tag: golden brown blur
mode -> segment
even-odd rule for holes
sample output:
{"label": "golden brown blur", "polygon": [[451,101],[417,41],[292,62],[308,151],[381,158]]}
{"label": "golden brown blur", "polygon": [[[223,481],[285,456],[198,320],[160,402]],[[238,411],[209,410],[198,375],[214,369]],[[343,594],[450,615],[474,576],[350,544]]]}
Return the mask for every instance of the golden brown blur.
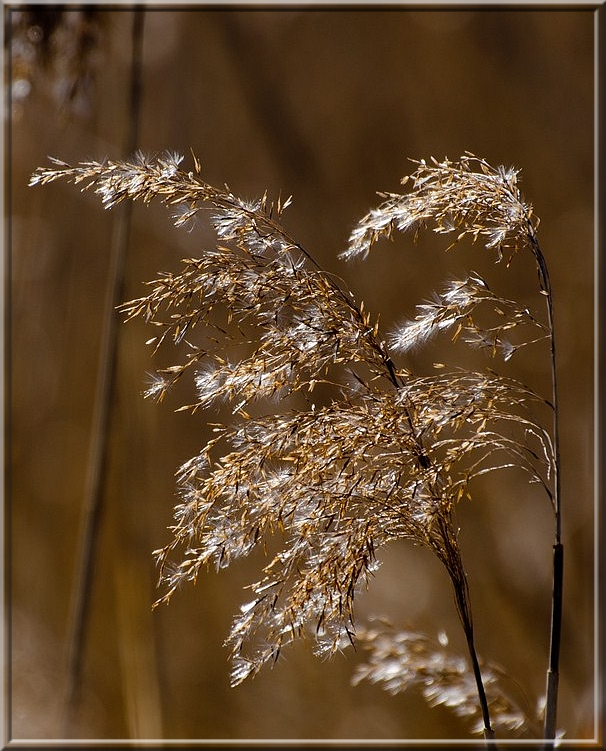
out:
{"label": "golden brown blur", "polygon": [[[98,198],[65,183],[28,189],[29,175],[51,155],[67,162],[122,157],[136,116],[139,122],[137,147],[147,153],[195,150],[205,179],[244,197],[294,195],[282,223],[323,267],[337,274],[389,330],[453,277],[477,271],[501,294],[543,313],[534,260],[520,253],[507,268],[479,243],[443,252],[450,240],[428,233],[415,246],[407,235],[378,244],[366,261],[339,262],[353,225],[379,201],[375,191],[399,191],[399,178],[415,169],[407,159],[458,158],[468,150],[496,165],[521,167],[522,192],[541,220],[538,234],[550,271],[554,297],[560,401],[565,585],[558,727],[571,739],[594,738],[594,147],[594,12],[589,10],[171,10],[141,10],[141,100],[136,113],[130,97],[135,11],[7,12],[11,97],[7,326],[9,403],[7,525],[10,634],[10,739],[469,739],[469,726],[443,707],[431,708],[414,692],[392,696],[371,683],[350,684],[361,655],[350,648],[329,661],[317,659],[304,641],[284,651],[276,665],[234,689],[229,687],[228,651],[222,646],[239,605],[250,598],[244,586],[258,579],[262,554],[243,559],[219,573],[211,570],[155,611],[157,573],[151,552],[168,543],[176,498],[174,473],[202,448],[216,414],[173,412],[194,389],[185,379],[161,405],[142,398],[149,373],[178,359],[170,343],[153,358],[145,341],[155,334],[138,321],[118,325],[116,370],[101,481],[102,499],[85,627],[79,691],[68,708],[70,647],[93,432],[111,248],[119,239],[121,207],[105,213]],[[553,519],[548,500],[514,469],[482,479],[457,514],[480,655],[499,664],[525,692],[532,711],[545,690],[549,643]],[[447,576],[427,550],[400,543],[381,552],[382,566],[356,606],[361,623],[375,615],[436,637],[445,631],[453,648],[464,654],[465,646]],[[143,295],[143,282],[180,267],[180,259],[200,255],[213,238],[200,221],[193,230],[175,229],[165,207],[134,205],[120,299]],[[550,397],[549,359],[540,349],[503,363],[473,356],[472,367],[494,367]],[[436,361],[467,364],[444,336],[398,362],[417,373],[429,372]]]}

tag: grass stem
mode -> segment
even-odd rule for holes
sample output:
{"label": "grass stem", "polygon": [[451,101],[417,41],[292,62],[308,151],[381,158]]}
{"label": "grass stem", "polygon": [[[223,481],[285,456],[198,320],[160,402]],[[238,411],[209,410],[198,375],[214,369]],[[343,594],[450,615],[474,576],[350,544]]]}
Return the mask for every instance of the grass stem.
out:
{"label": "grass stem", "polygon": [[[557,707],[563,595],[563,545],[561,539],[562,518],[559,470],[560,464],[559,437],[559,418],[555,334],[552,290],[546,262],[533,227],[529,224],[529,232],[532,250],[536,260],[541,288],[546,297],[548,324],[550,335],[550,345],[552,384],[554,460],[554,491],[553,504],[555,520],[555,536],[553,550],[552,608],[550,630],[549,666],[547,674],[546,705],[544,727],[544,739],[553,740],[556,734]],[[545,748],[550,749],[553,744],[549,743]]]}

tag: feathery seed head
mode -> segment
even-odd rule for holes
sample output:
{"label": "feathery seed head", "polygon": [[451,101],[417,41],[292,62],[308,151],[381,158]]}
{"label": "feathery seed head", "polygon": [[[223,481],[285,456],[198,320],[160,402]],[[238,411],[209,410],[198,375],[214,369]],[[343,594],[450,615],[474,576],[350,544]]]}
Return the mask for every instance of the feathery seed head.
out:
{"label": "feathery seed head", "polygon": [[434,233],[447,234],[459,231],[455,243],[467,235],[474,241],[482,237],[487,248],[496,248],[499,260],[506,248],[513,254],[518,248],[528,244],[528,231],[533,209],[522,201],[517,181],[518,171],[512,168],[493,168],[484,160],[467,153],[457,162],[431,160],[430,164],[423,160],[416,162],[417,170],[402,179],[402,184],[411,187],[406,194],[386,193],[380,194],[385,200],[379,207],[370,211],[360,222],[351,234],[348,248],[341,256],[347,259],[360,255],[365,257],[380,237],[391,238],[394,231],[404,232],[415,230],[432,222]]}
{"label": "feathery seed head", "polygon": [[[458,612],[469,637],[471,614],[454,513],[475,477],[512,466],[521,468],[552,497],[551,474],[555,459],[551,436],[524,408],[542,401],[518,382],[491,374],[457,370],[420,377],[397,367],[369,314],[291,238],[278,220],[290,201],[271,203],[266,196],[249,202],[202,180],[197,158],[194,172],[183,171],[181,155],[170,153],[151,159],[139,153],[132,162],[86,162],[74,167],[57,160],[33,173],[31,186],[63,178],[96,193],[108,209],[124,200],[161,201],[176,212],[175,225],[185,225],[208,205],[218,244],[185,261],[180,271],[157,276],[146,295],[119,306],[128,319],[140,317],[157,328],[156,349],[167,339],[186,348],[185,360],[153,376],[145,394],[161,401],[170,387],[191,369],[197,401],[180,409],[198,410],[225,401],[235,416],[229,425],[214,427],[214,437],[176,473],[180,491],[170,543],[156,553],[165,603],[184,582],[195,581],[202,567],[224,568],[271,538],[279,549],[266,563],[234,621],[227,641],[233,656],[232,683],[238,684],[278,657],[284,647],[307,634],[316,641],[318,652],[331,654],[355,640],[354,598],[368,585],[378,565],[377,550],[401,539],[427,546],[443,564],[453,584]],[[486,247],[513,252],[533,240],[532,210],[520,200],[516,170],[493,167],[469,154],[456,162],[417,162],[416,171],[402,182],[411,188],[405,195],[384,194],[384,204],[368,213],[353,232],[345,256],[366,255],[378,239],[433,223],[433,231],[483,239]],[[400,326],[390,339],[394,349],[404,353],[439,332],[453,331],[452,338],[510,357],[520,347],[550,335],[549,328],[516,303],[496,295],[479,275],[472,273],[465,279],[452,281],[434,299],[419,306],[416,318]],[[370,631],[361,639],[373,647],[372,661],[357,674],[385,684],[392,692],[417,683],[430,703],[443,703],[472,718],[478,713],[469,665],[446,656],[443,640],[435,645],[416,634],[393,635],[389,641]],[[510,728],[520,725],[518,709],[504,700],[497,713]],[[539,330],[535,338],[512,343],[507,336],[513,331]],[[298,394],[301,407],[280,412],[275,405]],[[310,397],[319,383],[329,395],[317,408]],[[261,416],[253,417],[245,410],[255,400]]]}

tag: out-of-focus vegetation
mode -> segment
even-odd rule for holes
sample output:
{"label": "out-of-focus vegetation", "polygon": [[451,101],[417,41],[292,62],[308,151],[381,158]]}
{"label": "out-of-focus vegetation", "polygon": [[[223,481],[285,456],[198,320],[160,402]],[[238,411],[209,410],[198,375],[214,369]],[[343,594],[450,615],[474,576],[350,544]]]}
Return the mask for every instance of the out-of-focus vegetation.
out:
{"label": "out-of-focus vegetation", "polygon": [[[350,650],[328,662],[319,661],[303,643],[290,650],[274,669],[230,690],[227,651],[220,648],[256,561],[244,561],[179,592],[168,607],[151,612],[156,579],[151,551],[165,544],[174,504],[174,470],[203,445],[202,421],[170,409],[188,399],[188,387],[159,407],[138,397],[146,386],[144,373],[162,365],[162,353],[151,363],[143,324],[121,328],[99,548],[97,552],[79,718],[70,728],[62,724],[65,661],[86,470],[113,215],[101,212],[96,201],[62,185],[36,192],[26,187],[30,174],[50,153],[67,161],[119,156],[131,115],[128,104],[132,11],[105,11],[58,26],[56,14],[25,26],[8,12],[12,91],[9,276],[10,498],[11,736],[17,738],[262,738],[466,738],[467,728],[443,709],[428,710],[415,694],[392,697],[371,685],[349,685],[359,656]],[[404,10],[145,11],[139,146],[144,152],[195,148],[206,178],[251,198],[266,188],[295,198],[283,222],[326,268],[339,274],[386,326],[406,316],[447,277],[473,269],[534,306],[537,279],[530,260],[517,259],[505,276],[479,246],[445,257],[439,239],[425,238],[415,248],[403,239],[359,265],[338,262],[353,224],[376,202],[375,190],[396,190],[408,157],[458,155],[469,149],[493,162],[522,167],[523,189],[541,219],[541,239],[552,277],[559,350],[566,583],[559,726],[573,739],[593,736],[594,333],[593,328],[593,13],[589,11],[416,11]],[[544,499],[514,472],[483,483],[460,514],[461,542],[469,571],[479,651],[497,661],[528,690],[531,703],[544,691],[550,602],[551,516]],[[380,613],[399,624],[459,639],[451,594],[437,563],[425,551],[402,544],[389,549],[358,614]],[[140,296],[141,284],[212,242],[204,227],[178,233],[161,207],[135,207],[123,299]],[[86,21],[85,56],[74,42],[87,86],[66,86],[65,44],[52,42],[55,34],[81,31]],[[515,374],[538,390],[548,391],[549,369],[530,359],[515,364]],[[431,350],[409,354],[411,365],[421,371],[445,356],[438,341]],[[47,50],[38,62],[36,43]]]}

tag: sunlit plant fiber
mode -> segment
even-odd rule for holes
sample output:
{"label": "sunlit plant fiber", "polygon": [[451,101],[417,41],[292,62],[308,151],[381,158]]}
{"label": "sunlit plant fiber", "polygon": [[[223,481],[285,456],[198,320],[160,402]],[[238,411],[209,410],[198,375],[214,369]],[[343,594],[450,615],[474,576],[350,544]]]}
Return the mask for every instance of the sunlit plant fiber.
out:
{"label": "sunlit plant fiber", "polygon": [[[192,172],[181,169],[182,156],[169,153],[152,159],[140,154],[131,162],[85,162],[73,167],[58,160],[34,173],[31,185],[65,178],[97,193],[107,209],[129,198],[149,203],[156,197],[173,209],[176,226],[188,225],[205,208],[219,242],[196,258],[185,259],[182,269],[151,281],[149,294],[120,306],[128,320],[139,316],[157,329],[155,348],[168,338],[185,349],[185,360],[156,373],[145,393],[161,401],[171,386],[188,370],[192,372],[198,398],[181,409],[194,411],[222,403],[231,407],[232,421],[213,427],[213,438],[177,472],[180,494],[170,543],[156,551],[164,593],[158,602],[167,602],[181,583],[195,581],[202,567],[222,568],[271,539],[282,547],[263,568],[226,639],[233,655],[232,683],[236,685],[276,658],[285,646],[307,633],[316,642],[317,652],[331,654],[356,639],[371,655],[354,678],[377,681],[393,692],[417,684],[430,704],[445,704],[473,721],[473,730],[494,738],[494,730],[535,732],[538,714],[507,693],[500,668],[480,661],[476,653],[469,590],[455,523],[456,505],[470,495],[470,482],[481,474],[518,467],[545,490],[556,520],[554,604],[561,593],[561,559],[555,354],[551,289],[531,207],[520,198],[516,170],[493,166],[468,153],[456,161],[417,161],[414,172],[402,181],[408,192],[381,194],[383,202],[363,218],[352,233],[343,258],[365,257],[380,238],[426,228],[455,237],[451,247],[466,236],[510,262],[516,251],[529,250],[536,260],[541,292],[547,302],[546,321],[493,291],[476,272],[449,282],[433,300],[418,306],[417,316],[384,338],[372,316],[285,231],[280,220],[291,199],[242,201],[228,189],[206,184],[195,156]],[[354,600],[376,569],[381,547],[403,538],[428,547],[449,573],[470,659],[448,655],[447,641],[396,629],[356,628]],[[397,364],[391,351],[405,353],[441,332],[507,360],[520,348],[547,339],[551,347],[553,394],[546,400],[519,382],[495,373],[458,369],[417,376]],[[554,738],[559,645],[559,603],[554,606],[545,737]],[[321,406],[314,405],[313,390],[320,385],[333,396]],[[552,411],[550,428],[537,416]],[[203,336],[194,338],[196,326],[203,327]]]}

